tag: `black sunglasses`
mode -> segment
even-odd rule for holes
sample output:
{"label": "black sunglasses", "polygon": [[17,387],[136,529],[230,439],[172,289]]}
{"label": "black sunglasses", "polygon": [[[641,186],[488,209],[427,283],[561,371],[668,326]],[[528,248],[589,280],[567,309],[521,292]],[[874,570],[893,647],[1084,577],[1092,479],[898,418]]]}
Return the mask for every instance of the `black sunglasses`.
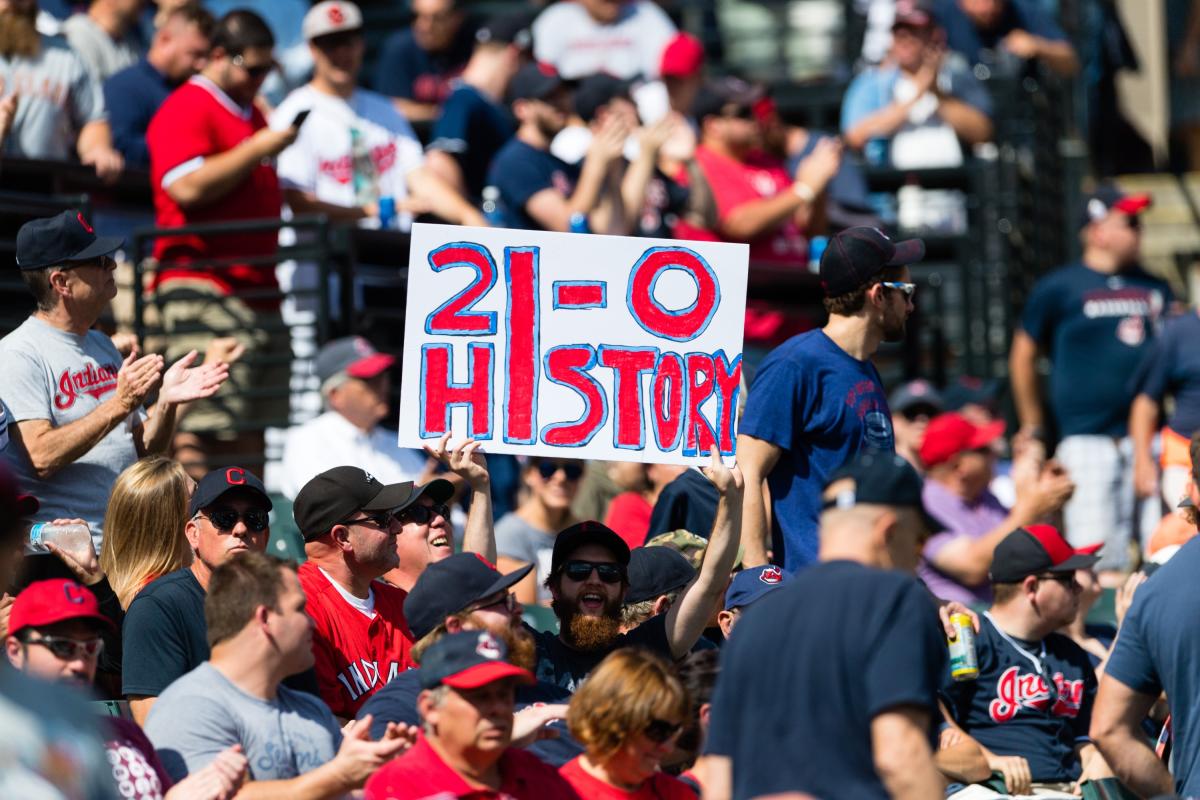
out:
{"label": "black sunglasses", "polygon": [[206,516],[215,527],[223,531],[232,531],[240,519],[251,532],[261,532],[269,526],[269,512],[257,509],[250,509],[241,513],[232,509],[213,509],[200,516]]}
{"label": "black sunglasses", "polygon": [[233,57],[232,62],[234,65],[243,68],[251,78],[257,80],[266,77],[270,72],[276,68],[276,62],[272,60],[264,64],[256,65],[247,65],[243,56],[239,54]]}
{"label": "black sunglasses", "polygon": [[539,461],[537,468],[539,473],[544,480],[550,480],[559,470],[563,471],[568,481],[574,481],[579,479],[582,475],[584,470],[581,464],[573,462]]}
{"label": "black sunglasses", "polygon": [[1074,572],[1067,572],[1065,573],[1054,573],[1039,575],[1035,576],[1039,581],[1046,580],[1054,581],[1073,591],[1078,590],[1082,590],[1082,586],[1077,582]]}
{"label": "black sunglasses", "polygon": [[417,524],[425,524],[431,521],[436,516],[440,516],[449,521],[450,516],[450,509],[448,505],[440,503],[435,503],[429,506],[417,504],[404,509],[395,515],[402,523],[411,521]]}
{"label": "black sunglasses", "polygon": [[46,647],[58,660],[71,661],[97,657],[103,648],[103,640],[99,637],[86,640],[78,640],[66,637],[48,636],[43,636],[37,639],[25,639],[24,644],[29,645],[40,645]]}
{"label": "black sunglasses", "polygon": [[364,513],[364,516],[346,520],[336,524],[346,525],[370,523],[379,528],[384,529],[389,528],[393,515],[391,511],[386,511],[373,514]]}
{"label": "black sunglasses", "polygon": [[588,579],[594,569],[602,582],[609,584],[615,584],[625,580],[626,574],[625,569],[618,564],[606,562],[595,562],[580,560],[569,560],[563,567],[563,571],[570,580],[577,582],[582,582]]}
{"label": "black sunglasses", "polygon": [[674,723],[659,719],[652,719],[643,732],[646,737],[655,743],[660,744],[664,743],[680,732],[683,726],[681,723]]}

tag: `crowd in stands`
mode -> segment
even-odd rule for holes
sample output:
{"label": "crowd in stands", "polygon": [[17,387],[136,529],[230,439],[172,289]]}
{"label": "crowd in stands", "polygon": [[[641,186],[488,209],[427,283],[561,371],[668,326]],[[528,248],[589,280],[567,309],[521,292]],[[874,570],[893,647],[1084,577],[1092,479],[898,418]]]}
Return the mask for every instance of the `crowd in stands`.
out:
{"label": "crowd in stands", "polygon": [[[886,391],[874,359],[907,335],[926,244],[883,233],[863,173],[875,165],[914,169],[961,164],[998,135],[990,76],[1051,73],[1067,79],[1090,67],[1043,4],[1032,0],[873,0],[861,67],[845,91],[838,132],[787,122],[765,85],[721,71],[667,3],[644,0],[570,0],[514,6],[482,20],[461,0],[412,0],[410,26],[368,32],[368,11],[346,0],[260,2],[0,0],[0,157],[80,162],[108,182],[127,172],[148,175],[157,228],[148,289],[161,309],[162,353],[97,327],[116,297],[124,245],[75,208],[22,225],[13,261],[36,309],[0,341],[0,715],[0,797],[210,800],[238,797],[747,799],[785,793],[817,798],[1200,797],[1200,681],[1196,678],[1200,499],[1200,365],[1185,350],[1197,319],[1142,262],[1142,218],[1152,199],[1104,182],[1088,194],[1075,224],[1083,255],[1040,279],[1019,311],[1008,360],[1016,429],[1005,424],[1002,383],[966,377],[942,388],[918,379]],[[418,450],[400,448],[388,418],[397,359],[360,335],[321,341],[311,367],[324,410],[290,425],[294,321],[278,294],[320,285],[315,263],[277,264],[280,226],[219,227],[316,213],[339,225],[403,231],[423,219],[463,225],[748,243],[751,273],[817,272],[827,321],[791,336],[764,335],[739,419],[735,461],[713,452],[705,468],[486,454],[484,442],[443,437]],[[1172,38],[1174,76],[1185,85],[1200,71],[1200,2]],[[266,426],[286,427],[281,461],[270,477],[262,469]],[[369,64],[368,33],[383,33]]]}

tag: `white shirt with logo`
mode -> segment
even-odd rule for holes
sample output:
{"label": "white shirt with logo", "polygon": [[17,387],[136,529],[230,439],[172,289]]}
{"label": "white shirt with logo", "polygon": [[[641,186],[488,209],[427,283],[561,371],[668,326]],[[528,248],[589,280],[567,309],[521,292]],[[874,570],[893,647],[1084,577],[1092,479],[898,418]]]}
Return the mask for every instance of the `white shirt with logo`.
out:
{"label": "white shirt with logo", "polygon": [[[10,415],[9,428],[28,420],[48,420],[55,429],[85,417],[113,395],[117,385],[117,375],[123,359],[107,336],[93,330],[82,336],[58,329],[32,316],[0,341],[0,394]],[[0,455],[10,464],[23,491],[35,495],[41,504],[37,520],[48,521],[57,518],[82,518],[88,522],[99,552],[103,520],[111,488],[117,476],[138,459],[133,433],[146,417],[141,410],[131,414],[86,454],[45,480],[37,478],[24,448],[13,438]]]}

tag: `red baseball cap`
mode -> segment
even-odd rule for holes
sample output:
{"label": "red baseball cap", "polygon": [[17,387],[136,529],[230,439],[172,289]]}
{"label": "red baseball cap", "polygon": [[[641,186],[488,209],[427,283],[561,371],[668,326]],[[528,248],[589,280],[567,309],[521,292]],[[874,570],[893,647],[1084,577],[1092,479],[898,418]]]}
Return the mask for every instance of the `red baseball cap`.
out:
{"label": "red baseball cap", "polygon": [[1005,422],[1001,419],[982,426],[977,426],[958,413],[948,412],[935,417],[928,425],[919,452],[922,462],[928,467],[944,463],[961,453],[986,447],[1004,434]]}
{"label": "red baseball cap", "polygon": [[693,35],[686,33],[678,33],[666,46],[662,53],[660,63],[660,74],[664,77],[691,77],[699,73],[703,66],[705,55],[702,43]]}
{"label": "red baseball cap", "polygon": [[990,575],[992,582],[1015,583],[1030,575],[1046,572],[1055,573],[1066,573],[1093,566],[1100,558],[1094,553],[1099,547],[1091,547],[1080,550],[1074,549],[1053,525],[1037,524],[1015,530],[1003,539],[994,552]]}
{"label": "red baseball cap", "polygon": [[109,618],[101,612],[95,595],[86,587],[70,579],[52,579],[32,583],[18,594],[12,606],[9,621],[9,635],[15,635],[25,627],[42,627],[69,620],[80,619],[93,620],[111,629],[115,627]]}

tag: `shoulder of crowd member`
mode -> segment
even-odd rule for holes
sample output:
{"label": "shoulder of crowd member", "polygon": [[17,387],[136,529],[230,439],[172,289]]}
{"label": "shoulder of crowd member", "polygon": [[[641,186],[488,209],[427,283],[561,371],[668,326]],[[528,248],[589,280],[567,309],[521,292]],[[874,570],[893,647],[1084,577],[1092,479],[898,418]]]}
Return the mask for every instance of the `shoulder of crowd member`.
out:
{"label": "shoulder of crowd member", "polygon": [[377,740],[383,736],[390,722],[420,725],[421,719],[416,703],[421,691],[419,669],[402,672],[372,695],[357,712],[356,718],[361,719],[368,715],[372,716],[370,737]]}

